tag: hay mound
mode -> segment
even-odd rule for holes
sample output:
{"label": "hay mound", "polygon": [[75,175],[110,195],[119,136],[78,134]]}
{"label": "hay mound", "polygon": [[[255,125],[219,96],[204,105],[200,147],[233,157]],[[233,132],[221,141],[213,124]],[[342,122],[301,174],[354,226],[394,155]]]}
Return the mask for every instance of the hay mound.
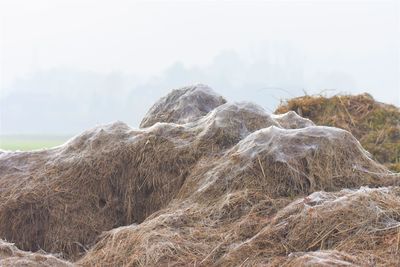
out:
{"label": "hay mound", "polygon": [[162,98],[150,109],[141,122],[140,127],[143,128],[151,126],[158,122],[187,123],[203,116],[218,106],[226,103],[226,99],[215,93],[212,89],[205,85],[200,84],[196,85],[174,90],[166,96]]}
{"label": "hay mound", "polygon": [[150,214],[167,204],[175,195],[193,165],[201,155],[190,146],[177,145],[172,139],[184,142],[186,137],[178,139],[172,136],[183,135],[183,128],[170,126],[156,127],[149,131],[135,131],[121,122],[91,129],[61,147],[44,151],[7,153],[0,155],[0,189],[0,236],[17,244],[21,249],[34,251],[40,249],[56,253],[63,253],[65,257],[75,258],[82,254],[101,232],[118,226],[141,222]]}
{"label": "hay mound", "polygon": [[268,114],[260,106],[250,103],[242,102],[240,103],[227,103],[219,106],[202,118],[188,125],[190,127],[194,129],[199,129],[199,141],[214,151],[214,148],[222,149],[230,148],[251,133],[257,130],[271,126],[275,126],[282,127],[277,121]]}
{"label": "hay mound", "polygon": [[306,252],[324,250],[333,250],[342,251],[358,257],[357,264],[364,266],[399,266],[400,262],[399,251],[400,207],[400,187],[390,188],[381,187],[376,189],[364,188],[356,190],[350,190],[346,189],[336,193],[316,192],[307,197],[297,200],[278,212],[270,224],[252,238],[238,246],[228,254],[224,260],[228,262],[239,262],[249,257],[256,262],[265,259],[280,256],[289,255],[294,252]]}
{"label": "hay mound", "polygon": [[5,152],[0,155],[0,237],[12,241],[25,250],[35,251],[41,249],[53,253],[62,253],[65,258],[75,259],[84,253],[102,232],[119,226],[140,223],[151,214],[167,205],[177,194],[186,178],[199,161],[205,158],[213,157],[236,144],[244,136],[254,131],[277,123],[259,107],[247,104],[229,104],[215,110],[200,120],[180,125],[173,123],[159,123],[146,129],[134,130],[122,122],[97,127],[87,131],[71,140],[63,146],[48,150],[29,152]]}
{"label": "hay mound", "polygon": [[180,196],[187,196],[199,193],[207,193],[211,199],[220,194],[243,188],[254,187],[273,197],[290,197],[303,194],[308,194],[317,190],[336,191],[345,188],[354,188],[364,185],[376,186],[395,183],[395,178],[391,178],[391,174],[387,169],[370,159],[369,154],[362,148],[357,140],[347,131],[335,128],[320,126],[314,126],[297,129],[285,129],[270,125],[270,127],[259,130],[247,136],[215,162],[214,166],[209,165],[188,177],[180,192]]}
{"label": "hay mound", "polygon": [[12,244],[4,241],[0,239],[0,266],[5,267],[28,267],[26,266],[33,267],[72,267],[72,264],[57,258],[55,256],[42,253],[35,253],[22,251],[20,250]]}
{"label": "hay mound", "polygon": [[[334,128],[317,126],[295,129],[285,129],[273,126],[251,133],[226,152],[210,166],[210,162],[201,162],[187,178],[173,201],[165,208],[153,214],[141,224],[114,229],[104,234],[101,239],[79,262],[86,267],[98,264],[134,266],[185,265],[208,266],[217,264],[234,265],[247,259],[231,256],[236,246],[257,235],[272,222],[278,211],[288,205],[292,199],[320,189],[332,191],[350,187],[356,188],[362,185],[372,185],[377,186],[394,183],[396,179],[387,169],[371,160],[354,137],[346,131]],[[276,257],[286,255],[278,252],[269,256],[266,262],[275,261]],[[266,261],[262,257],[257,262],[249,260],[249,266]],[[246,255],[246,249],[237,253]]]}
{"label": "hay mound", "polygon": [[[223,265],[287,264],[291,266],[313,264],[312,258],[323,264],[344,262],[361,264],[362,255],[375,254],[366,261],[395,263],[392,243],[386,243],[385,249],[375,244],[394,240],[392,235],[396,228],[398,208],[390,205],[399,204],[398,187],[356,190],[361,186],[397,186],[400,177],[373,160],[360,144],[348,131],[330,127],[318,126],[292,112],[281,115],[269,115],[259,106],[249,103],[228,103],[206,86],[195,86],[176,90],[162,99],[151,109],[138,131],[121,122],[100,126],[82,133],[62,146],[47,150],[26,152],[0,152],[0,238],[13,242],[22,249],[31,251],[44,250],[51,253],[59,253],[83,266],[139,266],[192,265],[200,266]],[[317,218],[304,215],[311,209],[316,210]],[[386,236],[382,239],[376,238],[378,232]],[[322,192],[306,196],[321,189],[330,193]],[[366,246],[370,236],[374,242]],[[372,229],[381,229],[377,232],[367,232]],[[339,231],[332,230],[334,225]]]}
{"label": "hay mound", "polygon": [[385,104],[375,101],[368,93],[354,96],[349,95],[327,98],[320,96],[305,96],[291,99],[281,105],[276,111],[277,114],[293,111],[297,112],[299,115],[310,119],[317,124],[338,127],[350,131],[373,156],[378,161],[384,164],[394,171],[400,172],[400,109],[392,105]]}

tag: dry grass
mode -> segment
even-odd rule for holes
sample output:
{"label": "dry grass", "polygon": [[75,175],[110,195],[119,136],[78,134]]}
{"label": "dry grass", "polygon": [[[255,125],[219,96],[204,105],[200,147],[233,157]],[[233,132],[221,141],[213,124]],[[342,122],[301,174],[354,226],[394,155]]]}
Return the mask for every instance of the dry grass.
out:
{"label": "dry grass", "polygon": [[[35,251],[41,249],[53,253],[62,253],[67,259],[77,259],[95,242],[98,235],[107,230],[134,223],[140,223],[151,214],[167,205],[178,192],[186,178],[199,160],[205,157],[214,157],[237,142],[252,130],[268,127],[268,123],[276,123],[266,114],[252,114],[250,107],[227,104],[199,121],[183,125],[171,123],[159,123],[149,128],[138,130],[134,130],[120,122],[92,129],[74,138],[62,147],[41,151],[4,153],[0,154],[0,236],[17,244],[21,249]],[[240,131],[229,131],[240,127]]]}
{"label": "dry grass", "polygon": [[293,111],[297,112],[299,115],[310,119],[318,125],[325,125],[337,127],[350,131],[373,156],[379,162],[384,164],[394,171],[400,172],[400,112],[399,108],[394,106],[377,102],[368,93],[354,96],[347,95],[341,96],[340,95],[329,98],[321,96],[305,96],[291,99],[282,104],[276,111],[277,114]]}
{"label": "dry grass", "polygon": [[[254,132],[227,151],[210,166],[209,160],[199,162],[194,170],[186,179],[175,199],[165,208],[152,215],[139,225],[118,228],[104,234],[101,239],[78,263],[87,266],[97,265],[152,266],[166,265],[177,266],[193,265],[198,266],[220,265],[227,266],[236,265],[246,261],[248,265],[277,262],[281,262],[286,254],[279,249],[281,245],[279,240],[271,241],[269,250],[276,247],[276,253],[253,255],[254,247],[247,248],[241,245],[255,238],[278,219],[281,210],[294,199],[303,197],[317,190],[337,191],[343,188],[357,188],[361,185],[377,186],[395,184],[399,177],[371,160],[353,136],[345,131],[333,128],[312,126],[306,128],[290,130],[272,127]],[[348,217],[348,223],[352,225],[352,218]],[[305,239],[309,246],[311,241]]]}
{"label": "dry grass", "polygon": [[46,254],[43,252],[37,252],[35,253],[22,251],[20,250],[12,244],[4,241],[0,239],[0,266],[5,267],[58,267],[72,267],[73,265],[65,261],[59,259],[52,255]]}
{"label": "dry grass", "polygon": [[268,263],[266,263],[270,266],[300,267],[314,266],[315,267],[342,267],[355,266],[359,267],[364,266],[368,266],[368,262],[362,257],[358,257],[334,250],[322,250],[320,251],[291,253],[288,257],[275,257]]}
{"label": "dry grass", "polygon": [[[176,90],[158,102],[147,115],[148,127],[135,130],[120,122],[89,130],[60,147],[43,151],[10,153],[0,152],[0,237],[16,243],[22,249],[34,251],[42,249],[52,253],[58,253],[82,266],[251,266],[258,265],[283,266],[399,265],[400,219],[400,177],[372,159],[353,135],[347,131],[331,127],[318,126],[292,112],[282,115],[269,116],[259,107],[250,103],[222,104],[220,96],[201,88],[192,87]],[[187,102],[194,102],[193,109],[186,110]],[[357,119],[351,117],[350,124],[357,125]],[[353,116],[350,108],[345,116]]]}
{"label": "dry grass", "polygon": [[294,202],[278,212],[270,224],[251,239],[232,250],[222,261],[234,263],[249,258],[254,262],[247,262],[251,265],[262,259],[288,255],[293,253],[332,250],[345,252],[359,259],[355,263],[364,266],[399,266],[400,262],[399,252],[400,214],[400,189],[396,188],[382,188],[374,189],[362,188],[358,190],[345,190],[335,193],[318,192]]}
{"label": "dry grass", "polygon": [[212,91],[212,89],[205,85],[199,84],[198,85],[190,86],[174,90],[166,96],[162,98],[154,104],[145,116],[140,124],[141,128],[149,127],[158,122],[179,123],[181,124],[193,121],[205,115],[215,108],[227,102],[223,97],[218,95]]}
{"label": "dry grass", "polygon": [[151,132],[134,132],[126,125],[118,123],[88,131],[72,140],[63,147],[39,152],[10,153],[2,156],[0,167],[2,171],[0,182],[0,233],[2,237],[16,243],[20,248],[33,251],[43,249],[49,252],[63,253],[65,257],[74,258],[85,252],[88,247],[102,231],[133,223],[139,223],[152,213],[168,203],[179,189],[192,165],[196,162],[198,155],[190,146],[177,146],[164,136],[159,135],[157,129]]}

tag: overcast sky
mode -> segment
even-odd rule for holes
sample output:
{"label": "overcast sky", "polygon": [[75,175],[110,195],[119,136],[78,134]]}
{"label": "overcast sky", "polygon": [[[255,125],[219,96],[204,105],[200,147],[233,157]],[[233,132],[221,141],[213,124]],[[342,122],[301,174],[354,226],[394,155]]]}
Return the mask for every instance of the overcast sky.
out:
{"label": "overcast sky", "polygon": [[[89,73],[104,77],[117,73],[124,84],[121,89],[124,93],[135,92],[139,94],[145,90],[154,90],[154,95],[166,92],[167,88],[145,85],[151,83],[163,87],[185,85],[180,83],[199,82],[225,88],[215,88],[235,100],[258,100],[253,87],[277,87],[293,91],[294,96],[301,89],[313,93],[328,89],[338,92],[357,93],[367,91],[379,100],[400,105],[400,8],[399,1],[242,1],[168,1],[164,2],[111,0],[107,1],[91,0],[2,0],[0,6],[1,25],[0,46],[0,91],[3,98],[17,91],[36,91],[45,97],[55,70],[60,78],[60,69],[76,73]],[[3,129],[11,111],[0,106]],[[64,95],[75,88],[56,86],[53,91]],[[136,111],[141,116],[148,107],[145,105]],[[175,82],[160,82],[156,79],[160,76]],[[275,98],[287,97],[288,94],[273,93]],[[6,132],[19,132],[22,128],[14,128]],[[98,117],[94,123],[108,122]],[[132,124],[136,124],[140,119],[133,116]],[[156,96],[151,95],[147,101],[152,102]],[[9,98],[7,104],[12,106],[13,98]],[[248,94],[237,91],[249,89]],[[86,83],[79,90],[89,88]],[[92,122],[88,122],[81,127],[89,126]],[[229,84],[220,79],[230,80]],[[69,79],[78,79],[73,75]],[[106,119],[115,119],[117,115]],[[17,124],[25,123],[22,119]],[[179,76],[171,78],[167,75]]]}

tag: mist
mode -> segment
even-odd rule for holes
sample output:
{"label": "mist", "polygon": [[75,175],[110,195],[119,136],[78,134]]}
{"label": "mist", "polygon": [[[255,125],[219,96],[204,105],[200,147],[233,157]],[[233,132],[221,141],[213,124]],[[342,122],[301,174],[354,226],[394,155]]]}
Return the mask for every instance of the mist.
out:
{"label": "mist", "polygon": [[367,92],[380,101],[400,106],[400,44],[399,5],[397,1],[336,1],[300,2],[296,1],[236,2],[150,2],[112,1],[2,1],[0,5],[1,26],[0,93],[0,134],[75,134],[99,124],[120,120],[136,127],[145,113],[157,99],[172,89],[191,84],[202,83],[208,85],[231,101],[254,101],[271,113],[282,100],[306,94],[353,94]]}

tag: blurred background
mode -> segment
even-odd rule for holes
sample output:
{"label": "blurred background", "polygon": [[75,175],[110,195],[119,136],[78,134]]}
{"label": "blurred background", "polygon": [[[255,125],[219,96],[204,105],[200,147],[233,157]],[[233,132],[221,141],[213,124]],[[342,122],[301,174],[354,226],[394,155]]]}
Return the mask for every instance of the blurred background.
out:
{"label": "blurred background", "polygon": [[68,138],[96,125],[121,120],[136,128],[141,119],[154,102],[174,88],[197,83],[207,84],[230,101],[254,101],[272,113],[282,100],[306,94],[334,95],[339,93],[352,94],[369,92],[376,100],[400,106],[400,1],[327,1],[163,1],[35,0],[1,0],[0,5],[0,149],[22,150],[49,147],[63,143]]}

